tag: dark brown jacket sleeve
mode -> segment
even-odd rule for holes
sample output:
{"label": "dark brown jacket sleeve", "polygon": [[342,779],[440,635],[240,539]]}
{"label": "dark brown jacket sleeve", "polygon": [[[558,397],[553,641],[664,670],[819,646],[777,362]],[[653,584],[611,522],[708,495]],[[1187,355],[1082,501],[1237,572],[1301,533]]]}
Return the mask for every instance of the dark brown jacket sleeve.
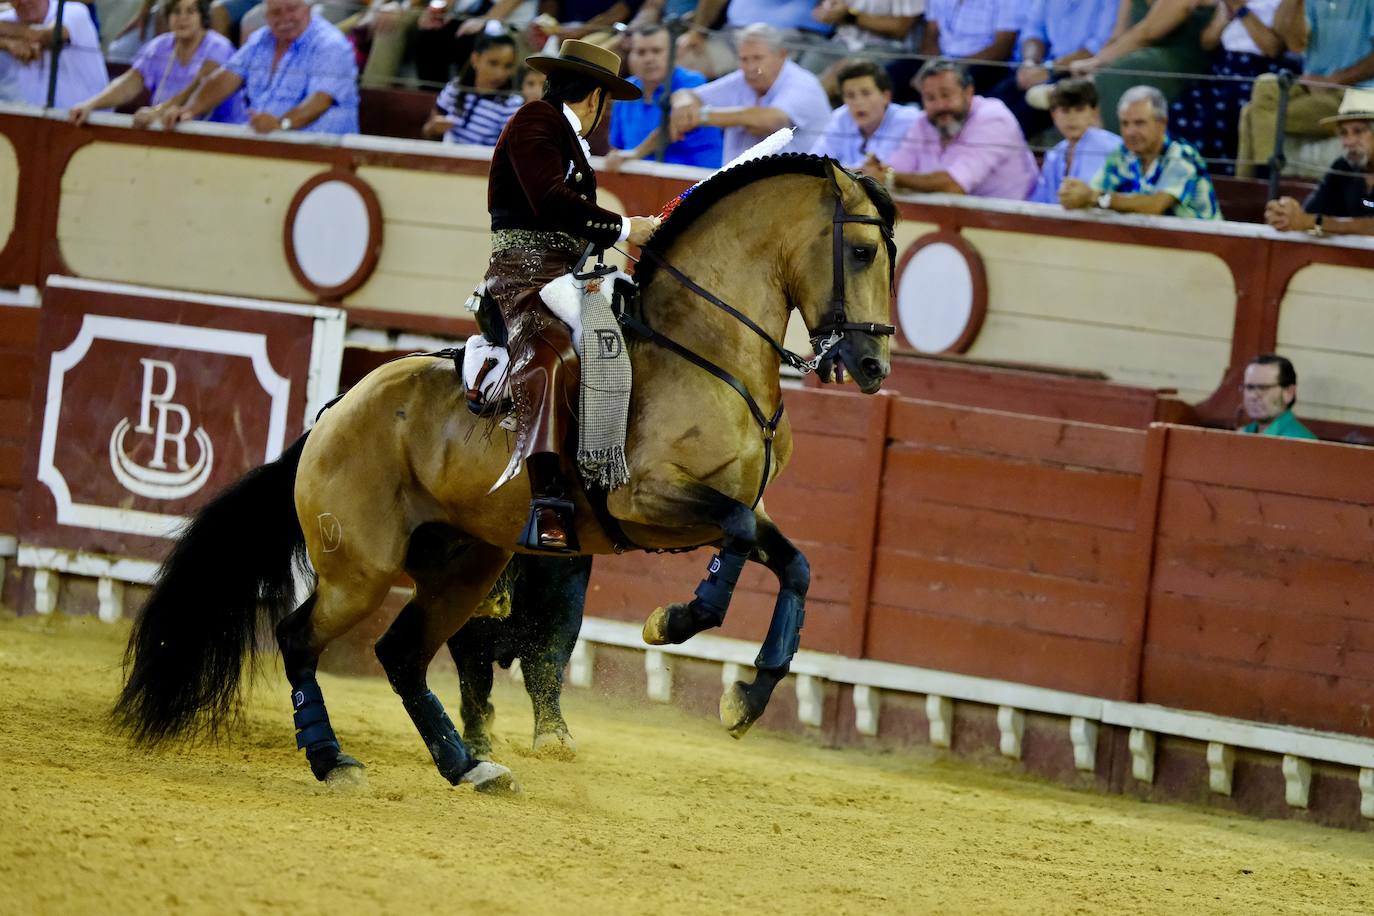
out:
{"label": "dark brown jacket sleeve", "polygon": [[509,135],[505,139],[513,170],[535,216],[547,225],[607,248],[619,239],[622,224],[620,215],[600,207],[571,188],[567,182],[567,164],[571,162],[574,170],[585,168],[590,175],[590,169],[579,149],[572,151],[567,147],[576,144],[571,127],[561,113],[550,105],[527,105],[509,124]]}

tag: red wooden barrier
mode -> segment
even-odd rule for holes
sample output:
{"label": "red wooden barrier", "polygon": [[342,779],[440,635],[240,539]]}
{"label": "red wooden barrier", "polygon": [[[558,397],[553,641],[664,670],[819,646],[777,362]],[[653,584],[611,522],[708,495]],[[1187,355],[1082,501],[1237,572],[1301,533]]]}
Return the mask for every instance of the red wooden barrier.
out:
{"label": "red wooden barrier", "polygon": [[1374,593],[1374,454],[1366,448],[1270,440],[1188,429],[1172,429],[1165,463],[1142,688],[1145,701],[1266,721],[1374,736],[1374,610],[1369,596]]}

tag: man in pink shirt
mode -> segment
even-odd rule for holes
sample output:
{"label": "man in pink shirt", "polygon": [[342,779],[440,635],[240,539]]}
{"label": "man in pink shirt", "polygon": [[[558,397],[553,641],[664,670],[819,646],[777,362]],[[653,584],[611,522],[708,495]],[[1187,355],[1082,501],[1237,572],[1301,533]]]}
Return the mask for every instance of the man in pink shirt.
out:
{"label": "man in pink shirt", "polygon": [[938,192],[1020,200],[1028,197],[1037,179],[1036,163],[1014,114],[999,100],[974,95],[973,81],[961,66],[948,60],[932,60],[921,69],[915,80],[921,95],[923,111],[886,164],[870,154],[861,171],[885,182],[890,189],[923,192]]}

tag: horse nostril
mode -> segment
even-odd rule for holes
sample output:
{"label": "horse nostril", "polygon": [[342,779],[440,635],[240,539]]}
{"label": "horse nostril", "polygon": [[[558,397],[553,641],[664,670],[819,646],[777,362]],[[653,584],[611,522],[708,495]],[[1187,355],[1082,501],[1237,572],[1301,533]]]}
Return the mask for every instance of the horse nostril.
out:
{"label": "horse nostril", "polygon": [[883,373],[882,361],[874,357],[865,357],[860,360],[860,366],[865,375],[869,377],[880,377]]}

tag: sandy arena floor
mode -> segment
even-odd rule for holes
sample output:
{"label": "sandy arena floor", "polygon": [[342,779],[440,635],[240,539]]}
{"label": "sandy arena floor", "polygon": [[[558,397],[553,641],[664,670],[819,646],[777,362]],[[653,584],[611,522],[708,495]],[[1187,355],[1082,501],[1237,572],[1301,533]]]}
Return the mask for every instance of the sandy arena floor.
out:
{"label": "sandy arena floor", "polygon": [[[244,726],[225,744],[148,756],[131,750],[104,728],[127,629],[89,620],[1,617],[0,629],[0,913],[266,912],[699,913],[737,912],[1274,913],[1374,913],[1374,837],[1286,822],[1266,822],[1070,791],[921,757],[829,751],[760,733],[735,743],[716,725],[668,709],[622,706],[573,691],[564,705],[582,751],[576,763],[537,760],[522,753],[530,725],[529,705],[504,678],[498,680],[498,757],[513,767],[526,788],[522,799],[495,799],[451,788],[439,778],[395,698],[381,680],[321,678],[345,749],[367,762],[370,786],[364,795],[339,796],[318,786],[293,747],[287,691],[279,676],[265,677],[252,694]],[[435,691],[456,709],[456,682]]]}

